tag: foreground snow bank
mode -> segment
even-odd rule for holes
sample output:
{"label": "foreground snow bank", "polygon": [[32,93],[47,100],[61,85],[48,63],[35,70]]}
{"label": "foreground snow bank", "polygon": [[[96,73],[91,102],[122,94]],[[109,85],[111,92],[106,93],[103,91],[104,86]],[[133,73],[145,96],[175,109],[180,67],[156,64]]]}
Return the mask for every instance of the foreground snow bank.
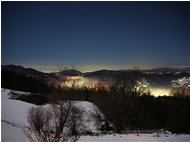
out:
{"label": "foreground snow bank", "polygon": [[[34,106],[34,105],[21,101],[17,100],[9,99],[9,94],[11,91],[12,90],[5,89],[1,89],[1,106],[2,110],[1,114],[2,114],[1,118],[2,120],[6,120],[10,122],[15,122],[15,123],[23,125],[26,124],[26,113],[29,108],[33,106]],[[22,93],[24,92],[19,92]]]}
{"label": "foreground snow bank", "polygon": [[[1,89],[1,93],[2,109],[2,116],[1,120],[2,124],[1,129],[2,127],[2,141],[12,142],[15,141],[25,141],[27,140],[23,134],[21,129],[18,128],[10,125],[8,124],[9,122],[12,123],[17,124],[21,126],[27,126],[27,117],[26,112],[27,114],[28,109],[35,105],[27,103],[22,101],[10,99],[9,99],[11,91],[13,90],[5,89]],[[84,101],[73,101],[72,103],[78,108],[84,112],[84,116],[83,121],[85,126],[85,130],[88,131],[96,132],[97,130],[96,124],[93,117],[92,116],[93,113],[95,113],[94,108],[95,107],[93,103],[88,102]],[[26,92],[14,91],[12,91],[22,94],[27,94]],[[45,105],[44,107],[49,107],[49,105]]]}
{"label": "foreground snow bank", "polygon": [[[11,91],[12,90],[5,89],[1,89],[1,119],[7,121],[16,123],[20,125],[26,125],[26,113],[28,109],[34,105],[17,100],[15,100],[7,99],[10,97],[9,94]],[[19,128],[14,127],[2,122],[1,123],[1,135],[2,139],[0,139],[4,142],[23,142],[27,140],[26,138],[22,132],[23,131]]]}

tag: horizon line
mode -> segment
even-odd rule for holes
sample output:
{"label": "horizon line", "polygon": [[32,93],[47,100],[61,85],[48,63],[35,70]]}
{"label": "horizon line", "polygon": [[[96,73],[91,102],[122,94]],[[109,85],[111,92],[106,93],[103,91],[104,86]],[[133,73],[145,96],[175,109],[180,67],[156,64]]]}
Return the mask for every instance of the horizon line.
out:
{"label": "horizon line", "polygon": [[[170,65],[164,66],[163,65],[157,66],[147,67],[137,66],[133,65],[135,66],[127,66],[127,64],[125,68],[121,67],[122,68],[114,68],[118,66],[111,65],[113,66],[109,66],[109,64],[106,68],[106,66],[101,68],[102,67],[95,66],[89,65],[91,66],[86,66],[87,69],[85,70],[80,70],[83,68],[76,66],[75,65],[73,69],[72,66],[64,66],[62,67],[67,67],[67,70],[71,70],[72,69],[77,70],[83,73],[90,72],[98,71],[103,70],[117,71],[132,70],[148,70],[160,68],[183,68],[190,67],[190,65],[174,65],[168,66]],[[57,68],[58,65],[53,67],[52,65],[29,65],[13,64],[1,64],[4,65],[10,65],[21,66],[28,69],[29,68],[31,68],[44,73],[48,73],[59,72]],[[89,69],[89,67],[94,67],[94,69]],[[50,67],[49,68],[49,69],[46,68]],[[113,68],[110,68],[111,67]],[[98,69],[95,69],[96,68]]]}

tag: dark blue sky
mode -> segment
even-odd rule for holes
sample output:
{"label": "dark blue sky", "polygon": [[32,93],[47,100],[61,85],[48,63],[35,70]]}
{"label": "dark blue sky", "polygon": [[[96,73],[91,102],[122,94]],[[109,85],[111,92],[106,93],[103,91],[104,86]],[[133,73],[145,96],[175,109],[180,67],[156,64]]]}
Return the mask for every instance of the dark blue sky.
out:
{"label": "dark blue sky", "polygon": [[190,65],[190,2],[1,2],[2,12],[2,64],[17,64],[42,70],[50,71],[56,69],[56,64],[71,65],[75,65],[78,69],[83,71],[101,69],[105,68],[110,69],[124,69],[136,66],[145,67]]}

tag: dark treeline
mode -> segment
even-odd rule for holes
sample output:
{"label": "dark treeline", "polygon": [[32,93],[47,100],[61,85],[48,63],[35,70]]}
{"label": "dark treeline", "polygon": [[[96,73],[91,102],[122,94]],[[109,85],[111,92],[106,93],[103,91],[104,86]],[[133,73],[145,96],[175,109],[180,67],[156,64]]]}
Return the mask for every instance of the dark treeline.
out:
{"label": "dark treeline", "polygon": [[1,79],[2,83],[2,87],[20,91],[30,92],[37,93],[47,93],[51,91],[50,85],[49,87],[46,82],[34,77],[30,76],[26,76],[22,74],[18,74],[13,71],[6,71],[2,70],[1,73],[2,77]]}
{"label": "dark treeline", "polygon": [[156,97],[148,95],[136,96],[138,95],[131,96],[123,94],[117,95],[119,94],[110,94],[108,95],[104,95],[99,97],[95,102],[95,103],[106,117],[106,120],[112,122],[116,129],[116,131],[120,133],[129,130],[139,129],[146,130],[161,129],[163,128],[170,131],[174,133],[190,133],[190,113],[189,109],[190,105],[190,97]]}

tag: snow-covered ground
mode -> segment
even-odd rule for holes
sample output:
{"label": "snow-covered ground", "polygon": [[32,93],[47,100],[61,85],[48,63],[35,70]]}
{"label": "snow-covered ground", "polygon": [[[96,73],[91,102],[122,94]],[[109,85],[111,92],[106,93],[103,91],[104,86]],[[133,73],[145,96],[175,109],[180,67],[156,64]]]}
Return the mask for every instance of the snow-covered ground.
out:
{"label": "snow-covered ground", "polygon": [[[190,142],[190,135],[180,135],[162,134],[161,133],[159,137],[155,134],[141,134],[138,136],[135,134],[121,135],[117,134],[115,135],[111,134],[113,135],[93,136],[82,136],[79,140],[79,142],[92,142],[90,141],[97,142],[127,142],[125,141],[132,142],[145,142],[149,141],[158,142]],[[1,100],[2,108],[1,112],[2,120],[7,120],[5,121],[13,122],[20,125],[26,125],[26,113],[28,109],[34,105],[27,103],[21,101],[8,99],[9,97],[8,93],[9,94],[11,90],[5,89],[1,89]],[[2,137],[1,141],[4,142],[25,142],[29,141],[27,139],[22,132],[22,130],[16,127],[14,127],[6,123],[2,122],[1,123],[1,132],[2,130],[1,137]],[[90,118],[89,114],[93,113],[94,108],[93,104],[89,102],[82,101],[80,102],[75,102],[75,106],[76,105],[81,108],[86,112],[85,119],[89,121],[85,122],[90,126],[87,128],[94,130],[95,130],[94,123],[92,118]]]}
{"label": "snow-covered ground", "polygon": [[100,137],[94,136],[84,136],[79,139],[79,142],[189,142],[190,140],[190,136],[188,135],[163,135],[165,134],[160,135],[160,137],[155,136],[155,134],[141,134],[138,136],[135,134],[122,135],[116,134],[117,135],[112,135],[98,136]]}
{"label": "snow-covered ground", "polygon": [[[13,122],[21,125],[25,125],[26,123],[26,113],[29,108],[33,106],[32,104],[31,104],[16,100],[12,100],[8,99],[9,97],[8,93],[9,94],[11,90],[5,89],[1,89],[1,119],[4,120],[11,122]],[[11,126],[3,122],[1,122],[1,131],[2,142],[23,142],[27,140],[23,133],[21,129],[14,127]]]}
{"label": "snow-covered ground", "polygon": [[[2,109],[2,127],[1,125],[2,131],[2,141],[10,142],[21,141],[25,141],[27,140],[23,134],[22,135],[22,130],[16,127],[14,127],[6,123],[12,123],[17,124],[20,126],[27,126],[27,119],[26,114],[29,108],[36,105],[31,104],[21,101],[17,100],[9,99],[11,90],[5,89],[1,89],[1,93]],[[85,125],[85,130],[95,132],[97,131],[96,124],[92,115],[92,114],[96,112],[94,111],[95,107],[92,103],[84,101],[73,101],[75,107],[82,109],[84,113],[83,121]],[[25,92],[13,91],[22,94],[28,94]],[[43,107],[47,107],[50,105],[46,105]]]}

